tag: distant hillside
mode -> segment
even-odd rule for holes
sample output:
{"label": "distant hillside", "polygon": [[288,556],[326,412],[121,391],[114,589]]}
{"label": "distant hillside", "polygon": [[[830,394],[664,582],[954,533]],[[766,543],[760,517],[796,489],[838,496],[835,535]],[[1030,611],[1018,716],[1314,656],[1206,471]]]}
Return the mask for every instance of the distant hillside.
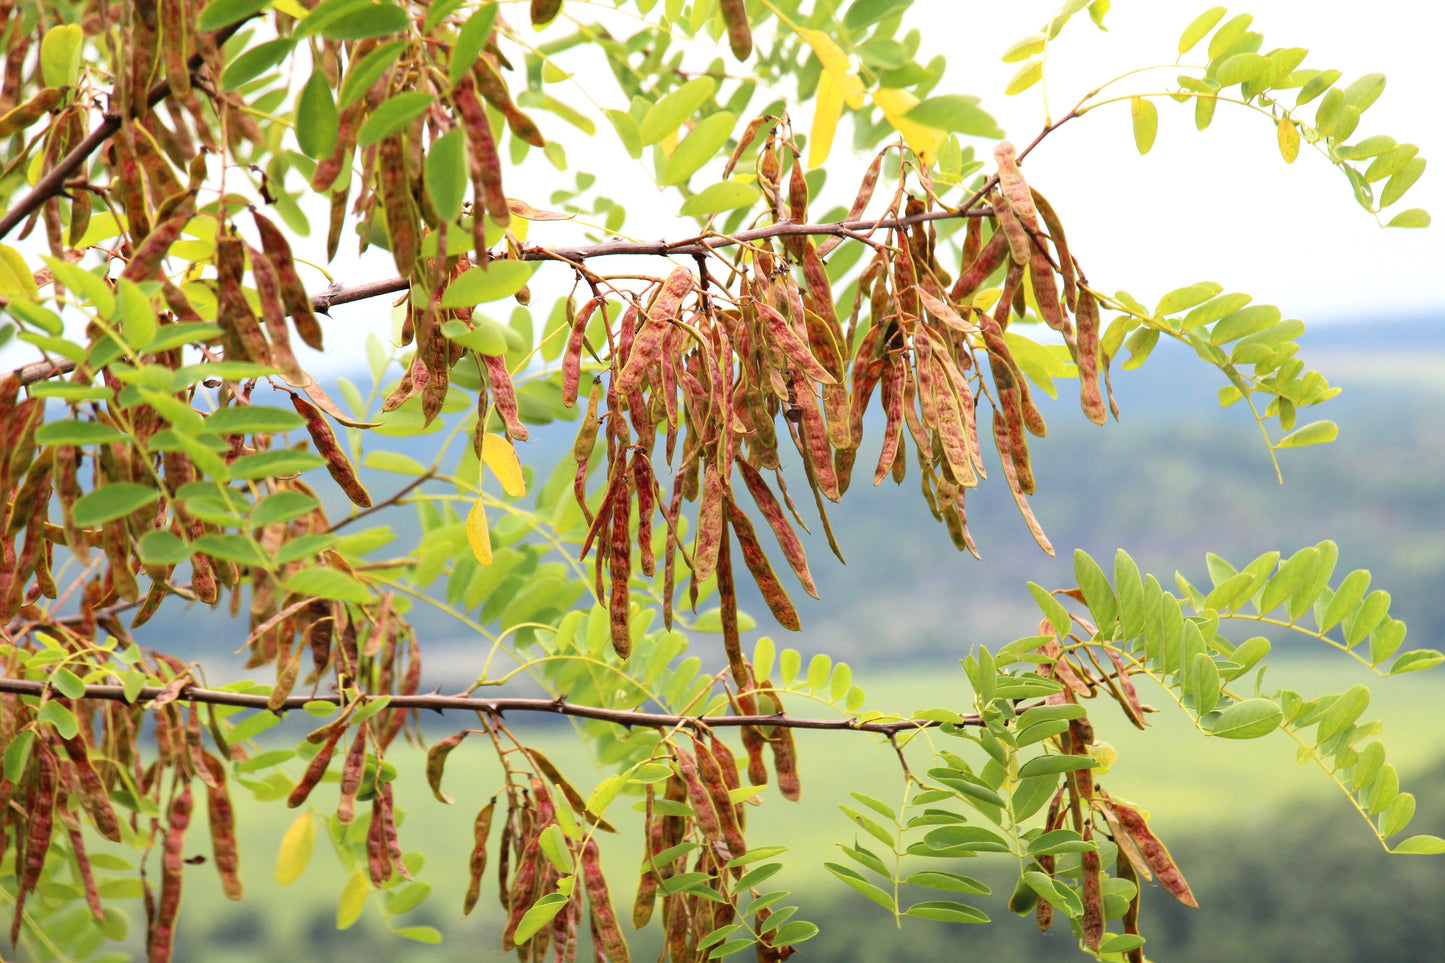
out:
{"label": "distant hillside", "polygon": [[[1203,554],[1212,550],[1238,562],[1275,548],[1287,552],[1329,537],[1340,543],[1340,573],[1365,566],[1395,598],[1396,613],[1411,625],[1410,645],[1437,645],[1445,634],[1445,610],[1432,604],[1445,577],[1445,426],[1437,414],[1445,396],[1445,326],[1437,316],[1390,323],[1322,326],[1305,335],[1305,357],[1346,390],[1313,417],[1330,417],[1342,426],[1338,443],[1281,454],[1286,485],[1276,485],[1265,447],[1244,407],[1221,410],[1216,401],[1219,378],[1188,351],[1163,344],[1141,370],[1114,373],[1122,420],[1102,428],[1084,421],[1075,404],[1075,384],[1061,380],[1059,401],[1036,392],[1050,431],[1032,445],[1039,487],[1033,506],[1059,556],[1048,559],[1031,540],[997,472],[968,497],[968,517],[984,561],[958,554],[919,496],[916,466],[902,485],[869,486],[877,444],[861,453],[852,490],[830,516],[849,564],[833,559],[816,523],[805,540],[823,601],[793,592],[805,624],[801,636],[770,627],[765,606],[754,594],[744,604],[781,643],[861,663],[960,655],[973,643],[1001,641],[1031,633],[1038,616],[1025,584],[1072,585],[1071,556],[1082,547],[1108,567],[1118,546],[1166,580],[1178,566],[1194,581],[1205,580]],[[242,636],[221,614],[174,610],[155,621],[148,635],[196,640],[184,653],[216,664],[215,638],[227,654]],[[442,615],[416,611],[439,671],[429,685],[469,679],[476,642]],[[570,449],[575,425],[560,422],[538,429],[522,450],[524,461],[543,470]],[[385,440],[388,447],[427,461],[440,435]],[[404,507],[374,520],[394,527],[402,544],[412,540],[413,511]],[[367,479],[377,496],[397,487],[395,475]],[[814,518],[802,481],[792,482],[805,518]]]}

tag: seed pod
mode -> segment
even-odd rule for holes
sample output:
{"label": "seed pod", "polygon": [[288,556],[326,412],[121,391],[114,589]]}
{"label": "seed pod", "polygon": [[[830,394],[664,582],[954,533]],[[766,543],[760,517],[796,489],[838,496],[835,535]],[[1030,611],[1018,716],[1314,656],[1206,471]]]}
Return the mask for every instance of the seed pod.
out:
{"label": "seed pod", "polygon": [[801,623],[797,612],[771,565],[758,540],[752,523],[730,498],[726,500],[728,518],[737,537],[744,561],[771,611],[780,624],[793,631],[800,631]]}
{"label": "seed pod", "polygon": [[1071,310],[1075,309],[1077,293],[1077,281],[1074,265],[1060,219],[1050,203],[1037,191],[1030,188],[1031,197],[1048,231],[1056,252],[1059,269],[1064,285],[1064,300]]}
{"label": "seed pod", "polygon": [[609,611],[612,645],[619,658],[626,659],[631,653],[630,619],[631,538],[628,524],[631,500],[627,497],[624,481],[613,501],[613,521],[609,550],[610,562],[611,590],[609,598]]}
{"label": "seed pod", "polygon": [[1025,221],[1033,221],[1037,215],[1032,194],[1017,165],[1017,151],[1013,144],[1007,141],[1002,141],[995,146],[993,153],[996,162],[999,187],[1008,206],[1019,219]]}
{"label": "seed pod", "polygon": [[631,465],[638,506],[638,522],[637,543],[639,551],[640,568],[645,576],[652,577],[655,573],[656,563],[653,545],[652,523],[656,508],[657,483],[655,479],[650,459],[646,453],[647,449],[641,448],[632,455]]}
{"label": "seed pod", "polygon": [[1185,879],[1165,847],[1149,828],[1142,814],[1137,809],[1117,802],[1101,791],[1105,804],[1112,809],[1116,823],[1137,847],[1139,851],[1167,891],[1184,905],[1197,908],[1197,903]]}
{"label": "seed pod", "polygon": [[770,305],[760,301],[755,305],[769,339],[788,359],[790,363],[811,381],[823,384],[836,383],[836,379],[815,359],[804,342],[798,337],[782,314]]}
{"label": "seed pod", "polygon": [[[1101,892],[1101,869],[1100,856],[1097,849],[1081,851],[1082,892],[1083,912],[1081,923],[1084,944],[1090,951],[1097,952],[1101,944],[1105,926],[1103,900]],[[1083,831],[1084,842],[1090,842],[1094,839],[1091,825],[1085,824]]]}
{"label": "seed pod", "polygon": [[970,300],[979,287],[994,273],[1003,262],[1005,255],[1009,250],[1008,236],[1001,230],[995,230],[978,254],[961,273],[949,294],[955,302],[964,302]]}
{"label": "seed pod", "polygon": [[509,436],[517,441],[526,441],[529,436],[528,430],[519,420],[515,391],[504,357],[499,355],[481,355],[482,359],[486,367],[494,405],[502,418]]}
{"label": "seed pod", "polygon": [[588,837],[582,847],[580,859],[584,884],[586,888],[591,917],[595,935],[599,938],[603,952],[609,963],[628,963],[630,958],[628,948],[618,925],[600,863],[600,853],[594,838]]}
{"label": "seed pod", "polygon": [[1090,420],[1102,425],[1106,422],[1105,407],[1098,383],[1100,320],[1098,304],[1092,292],[1085,287],[1078,292],[1076,317],[1078,325],[1077,343],[1075,354],[1081,385],[1081,408]]}
{"label": "seed pod", "polygon": [[655,906],[657,888],[662,874],[662,867],[654,865],[655,856],[665,850],[663,823],[653,812],[654,793],[651,784],[647,787],[644,837],[647,842],[644,854],[638,889],[633,905],[632,920],[635,928],[643,929],[650,920]]}
{"label": "seed pod", "polygon": [[[845,224],[858,220],[871,200],[881,173],[882,160],[889,151],[885,150],[877,154],[866,171],[844,222]],[[826,238],[818,247],[819,256],[823,258],[846,239],[843,235]]]}
{"label": "seed pod", "polygon": [[574,317],[567,344],[562,358],[563,376],[562,396],[564,405],[570,408],[575,403],[580,385],[582,354],[587,326],[596,308],[602,304],[602,299],[594,297],[588,301]]}
{"label": "seed pod", "polygon": [[692,558],[694,584],[707,580],[715,572],[720,544],[724,536],[722,510],[726,485],[716,464],[710,462],[705,465],[704,479],[697,523],[698,528]]}
{"label": "seed pod", "polygon": [[496,800],[495,795],[479,811],[474,822],[474,846],[469,859],[470,883],[464,898],[463,911],[464,915],[470,915],[479,897],[482,878],[486,869],[487,855],[486,845],[489,836]]}
{"label": "seed pod", "polygon": [[743,460],[735,463],[758,508],[771,527],[782,551],[806,592],[815,599],[819,597],[807,561],[803,545],[784,515],[780,504],[760,474]]}
{"label": "seed pod", "polygon": [[700,777],[696,760],[690,752],[680,746],[673,745],[672,749],[679,773],[685,784],[689,803],[694,812],[698,829],[709,839],[716,841],[724,841],[720,818],[712,797],[704,786]]}
{"label": "seed pod", "polygon": [[357,730],[343,765],[337,814],[338,821],[343,825],[350,825],[354,819],[356,797],[361,784],[365,767],[367,739],[370,724],[364,722]]}
{"label": "seed pod", "polygon": [[88,758],[88,749],[84,739],[78,735],[72,738],[60,740],[69,758],[83,804],[91,816],[97,829],[105,839],[115,842],[121,841],[119,824],[104,784]]}
{"label": "seed pod", "polygon": [[211,779],[207,783],[208,819],[212,839],[213,857],[226,896],[232,900],[240,900],[243,896],[243,889],[238,870],[239,858],[236,832],[234,822],[234,808],[227,789],[225,767],[221,761],[208,753],[204,753],[203,764]]}
{"label": "seed pod", "polygon": [[1004,420],[996,409],[993,419],[993,431],[995,443],[1000,455],[1001,464],[1016,504],[1037,544],[1050,556],[1054,555],[1053,547],[1047,538],[1028,504],[1018,476],[1010,447],[1009,434]]}
{"label": "seed pod", "polygon": [[309,763],[302,777],[287,798],[288,807],[295,808],[303,804],[326,772],[340,738],[346,731],[346,726],[333,724],[320,749]]}
{"label": "seed pod", "polygon": [[[698,776],[713,805],[721,828],[723,839],[732,855],[741,855],[748,850],[738,818],[738,812],[728,794],[731,787],[722,762],[713,753],[709,745],[693,736]],[[737,773],[734,765],[731,781],[733,785],[737,783]],[[727,761],[732,762],[730,753]]]}
{"label": "seed pod", "polygon": [[513,135],[535,147],[545,147],[547,141],[529,115],[519,109],[513,102],[502,78],[488,57],[483,56],[473,62],[472,76],[481,95],[506,118]]}
{"label": "seed pod", "polygon": [[223,342],[228,360],[247,360],[262,364],[272,364],[271,351],[260,326],[242,292],[242,280],[245,258],[245,243],[239,236],[223,233],[216,236],[217,294],[218,303],[216,320],[223,332]]}
{"label": "seed pod", "polygon": [[435,797],[440,802],[449,805],[453,802],[452,798],[441,791],[441,784],[447,757],[469,734],[469,730],[463,730],[434,744],[428,749],[426,761],[426,775],[428,783]]}
{"label": "seed pod", "polygon": [[392,865],[385,840],[382,813],[382,799],[379,793],[372,801],[372,820],[368,830],[366,845],[368,871],[372,884],[378,888],[384,886],[391,876]]}
{"label": "seed pod", "polygon": [[381,782],[378,776],[378,799],[381,813],[383,838],[388,856],[391,864],[402,878],[411,881],[413,877],[404,862],[396,825],[393,792],[391,782]]}
{"label": "seed pod", "polygon": [[57,87],[46,87],[38,92],[25,103],[11,109],[0,117],[0,137],[7,137],[32,125],[58,104],[64,91]]}
{"label": "seed pod", "polygon": [[502,937],[502,946],[505,951],[516,947],[513,937],[523,915],[532,904],[543,862],[538,835],[533,835],[523,851],[516,875],[507,891],[509,895],[509,915]]}
{"label": "seed pod", "polygon": [[405,149],[401,133],[382,138],[377,147],[377,170],[380,194],[393,256],[398,272],[404,276],[409,276],[416,261],[419,240],[417,230],[418,213],[408,176]]}
{"label": "seed pod", "polygon": [[26,813],[27,825],[21,869],[18,873],[15,914],[11,930],[12,945],[17,941],[22,920],[24,904],[29,893],[35,890],[40,878],[51,841],[58,780],[58,766],[54,755],[41,743],[36,746],[37,777]]}
{"label": "seed pod", "polygon": [[[1122,920],[1124,932],[1129,935],[1139,935],[1140,894],[1138,880],[1132,860],[1126,857],[1121,845],[1116,861],[1116,877],[1135,885],[1135,893],[1129,903]],[[1127,963],[1144,963],[1143,946],[1138,946],[1125,952],[1124,956]]]}
{"label": "seed pod", "polygon": [[[485,110],[478,96],[473,76],[469,74],[452,89],[451,95],[461,117],[469,150],[469,166],[477,202],[497,224],[505,226],[510,220],[510,212],[502,186],[500,161]],[[483,220],[479,210],[474,218],[476,252],[479,257],[486,251]]]}
{"label": "seed pod", "polygon": [[1147,726],[1144,716],[1144,710],[1121,655],[1114,648],[1107,648],[1106,651],[1116,667],[1116,680],[1120,693],[1124,698],[1119,700],[1126,715],[1135,727],[1142,730]]}
{"label": "seed pod", "polygon": [[193,215],[194,204],[190,204],[179,213],[169,218],[154,228],[140,245],[120,276],[133,281],[148,281],[153,279],[169,249]]}
{"label": "seed pod", "polygon": [[284,234],[270,221],[253,208],[252,213],[266,257],[274,269],[285,308],[303,341],[314,350],[323,351],[321,328],[312,308],[310,298],[300,277]]}
{"label": "seed pod", "polygon": [[158,909],[149,934],[149,959],[155,963],[167,963],[171,958],[174,930],[180,903],[183,871],[185,864],[183,848],[185,832],[191,819],[192,797],[189,784],[184,784],[171,803],[168,825],[163,847],[161,892]]}
{"label": "seed pod", "polygon": [[728,33],[730,46],[733,54],[738,61],[746,61],[752,52],[753,46],[752,37],[747,15],[745,0],[720,0],[719,6]]}

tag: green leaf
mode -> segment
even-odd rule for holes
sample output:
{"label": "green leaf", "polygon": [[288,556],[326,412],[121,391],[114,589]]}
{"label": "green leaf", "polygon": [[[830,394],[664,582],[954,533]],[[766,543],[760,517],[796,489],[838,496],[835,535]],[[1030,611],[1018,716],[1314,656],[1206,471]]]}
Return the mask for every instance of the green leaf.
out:
{"label": "green leaf", "polygon": [[912,905],[906,910],[904,915],[920,918],[959,923],[986,923],[990,920],[986,914],[974,907],[955,901],[924,901]]}
{"label": "green leaf", "polygon": [[406,30],[410,25],[410,16],[407,10],[391,2],[356,2],[352,0],[322,3],[299,25],[296,32],[298,36],[318,34],[333,40],[357,40],[388,35]]}
{"label": "green leaf", "polygon": [[298,570],[288,577],[283,585],[285,590],[304,596],[348,601],[362,604],[372,601],[374,597],[371,591],[353,576],[334,568],[318,566]]}
{"label": "green leaf", "polygon": [[685,183],[696,171],[715,157],[731,136],[736,120],[733,114],[723,111],[706,118],[678,145],[665,165],[661,182],[664,186]]}
{"label": "green leaf", "polygon": [[433,141],[426,155],[425,172],[425,185],[436,213],[445,221],[451,221],[458,217],[461,211],[468,180],[465,135],[461,128],[455,128]]}
{"label": "green leaf", "polygon": [[1112,637],[1114,625],[1118,615],[1118,603],[1107,577],[1095,561],[1080,549],[1075,551],[1074,560],[1075,575],[1099,631],[1106,638]]}
{"label": "green leaf", "polygon": [[914,873],[902,882],[952,892],[958,892],[981,895],[988,895],[992,890],[984,883],[971,877],[940,871],[926,871]]}
{"label": "green leaf", "polygon": [[1031,581],[1028,587],[1038,605],[1053,627],[1055,634],[1061,637],[1067,634],[1071,625],[1071,621],[1065,608],[1049,591]]}
{"label": "green leaf", "polygon": [[890,832],[877,822],[862,814],[851,807],[840,804],[839,807],[852,821],[878,840],[891,848],[897,845],[895,838]]}
{"label": "green leaf", "polygon": [[1398,833],[1404,829],[1413,817],[1416,809],[1416,801],[1412,793],[1402,792],[1396,796],[1382,815],[1380,821],[1380,835],[1387,838]]}
{"label": "green leaf", "polygon": [[1152,147],[1157,134],[1158,124],[1158,115],[1156,106],[1148,99],[1136,96],[1131,99],[1131,117],[1136,148],[1141,155],[1147,154]]}
{"label": "green leaf", "polygon": [[76,737],[79,731],[79,724],[71,710],[59,702],[51,700],[45,703],[38,712],[36,718],[39,723],[51,725],[61,737],[68,740]]}
{"label": "green leaf", "polygon": [[575,864],[567,843],[566,835],[559,824],[553,822],[539,834],[539,846],[544,856],[563,874],[572,874],[575,870]]}
{"label": "green leaf", "polygon": [[1214,28],[1226,13],[1226,6],[1216,6],[1199,15],[1187,26],[1181,35],[1178,46],[1178,53],[1182,55],[1190,50]]}
{"label": "green leaf", "polygon": [[817,935],[819,928],[811,922],[800,920],[794,920],[784,924],[773,933],[773,940],[776,946],[791,946],[805,941]]}
{"label": "green leaf", "polygon": [[342,81],[337,99],[337,107],[343,109],[349,106],[368,92],[375,83],[396,60],[406,45],[405,41],[398,40],[383,45],[371,51],[359,60],[352,63]]}
{"label": "green leaf", "polygon": [[1353,724],[1369,705],[1371,692],[1362,685],[1354,685],[1338,696],[1319,720],[1316,737],[1316,744],[1322,744],[1340,733]]}
{"label": "green leaf", "polygon": [[422,476],[428,473],[428,469],[416,460],[406,455],[396,452],[381,450],[374,450],[367,454],[363,463],[366,467],[381,471],[413,476]]}
{"label": "green leaf", "polygon": [[231,477],[238,479],[255,480],[276,476],[297,474],[324,465],[326,460],[313,452],[295,449],[281,449],[253,453],[237,458],[230,466]]}
{"label": "green leaf", "polygon": [[158,530],[145,533],[139,541],[139,554],[144,564],[169,565],[180,564],[193,552],[189,544],[169,530]]}
{"label": "green leaf", "polygon": [[1390,675],[1398,675],[1406,672],[1419,671],[1435,667],[1445,661],[1445,654],[1434,650],[1423,649],[1408,651],[1397,658],[1392,665],[1388,673]]}
{"label": "green leaf", "polygon": [[84,40],[83,28],[78,24],[58,24],[47,31],[40,48],[40,60],[43,84],[47,87],[73,86],[78,78],[81,54]]}
{"label": "green leaf", "polygon": [[1339,585],[1320,619],[1319,630],[1324,633],[1337,625],[1361,602],[1371,582],[1371,573],[1362,569],[1351,572]]}
{"label": "green leaf", "polygon": [[243,50],[225,69],[222,74],[220,85],[223,90],[234,90],[247,84],[261,76],[286,59],[292,53],[296,42],[290,38],[282,38],[265,42]]}
{"label": "green leaf", "polygon": [[84,694],[85,684],[75,673],[65,667],[58,667],[49,676],[49,684],[64,696],[72,699],[79,698]]}
{"label": "green leaf", "polygon": [[657,143],[673,133],[705,103],[712,97],[718,85],[714,78],[705,76],[693,78],[652,106],[639,122],[639,135],[642,146],[647,146]]}
{"label": "green leaf", "polygon": [[1053,774],[1070,771],[1094,768],[1099,764],[1091,756],[1054,754],[1036,757],[1025,762],[1019,769],[1019,778],[1023,779],[1033,776]]}
{"label": "green leaf", "polygon": [[1003,62],[1008,63],[1018,62],[1043,52],[1046,46],[1048,39],[1047,35],[1041,32],[1035,32],[1024,37],[1014,43],[1007,48],[1001,58]]}
{"label": "green leaf", "polygon": [[1155,316],[1172,314],[1195,307],[1219,295],[1223,286],[1213,282],[1200,282],[1173,290],[1161,298],[1155,310]]}
{"label": "green leaf", "polygon": [[111,483],[84,495],[74,502],[72,514],[76,524],[85,527],[91,527],[122,517],[156,502],[160,497],[160,492],[148,486],[134,483]]}
{"label": "green leaf", "polygon": [[440,944],[443,939],[442,933],[435,927],[423,925],[412,926],[399,928],[390,931],[395,935],[406,939],[425,944]]}
{"label": "green leaf", "polygon": [[704,217],[730,210],[747,207],[755,203],[761,196],[760,192],[751,180],[740,177],[736,177],[726,181],[716,183],[687,199],[681,207],[680,212],[687,216]]}
{"label": "green leaf", "polygon": [[1420,208],[1412,208],[1398,214],[1385,226],[1404,228],[1424,228],[1430,226],[1431,220],[1429,213],[1425,210]]}
{"label": "green leaf", "polygon": [[824,867],[835,876],[868,898],[891,912],[896,907],[892,896],[881,888],[866,879],[850,867],[832,862],[825,862]]}
{"label": "green leaf", "polygon": [[1400,199],[1403,195],[1419,178],[1424,172],[1426,165],[1426,158],[1416,156],[1410,160],[1398,171],[1390,176],[1380,196],[1379,205],[1381,209],[1388,207]]}
{"label": "green leaf", "polygon": [[1005,95],[1012,96],[1027,90],[1042,78],[1043,57],[1034,57],[1023,65],[1010,80],[1005,88]]}
{"label": "green leaf", "polygon": [[534,263],[509,259],[492,261],[486,267],[478,266],[470,268],[450,283],[442,297],[441,306],[447,308],[468,307],[512,296],[522,289],[530,279],[538,266]]}
{"label": "green leaf", "polygon": [[1429,855],[1445,853],[1445,840],[1437,836],[1421,834],[1410,837],[1404,840],[1392,849],[1391,853],[1402,854],[1422,854]]}
{"label": "green leaf", "polygon": [[555,917],[567,902],[569,897],[555,891],[543,896],[524,913],[516,929],[514,939],[519,945],[527,940]]}
{"label": "green leaf", "polygon": [[1320,420],[1309,424],[1290,432],[1275,443],[1274,448],[1280,448],[1301,447],[1334,441],[1338,435],[1338,426],[1335,422],[1327,420]]}
{"label": "green leaf", "polygon": [[80,446],[126,440],[127,436],[112,426],[95,422],[65,420],[50,422],[43,425],[34,432],[34,438],[37,443],[44,445],[67,445]]}
{"label": "green leaf", "polygon": [[461,28],[452,47],[448,68],[448,82],[454,86],[464,78],[480,55],[490,35],[499,9],[497,3],[487,3],[476,10]]}
{"label": "green leaf", "polygon": [[319,504],[315,498],[297,491],[283,491],[266,497],[256,504],[250,514],[251,525],[260,528],[273,523],[289,521],[315,509]]}
{"label": "green leaf", "polygon": [[36,736],[35,730],[28,728],[16,734],[5,748],[3,759],[3,777],[13,783],[19,783],[23,777]]}
{"label": "green leaf", "polygon": [[421,91],[408,91],[393,95],[369,115],[358,133],[357,148],[367,147],[399,131],[428,109],[435,100],[435,95]]}
{"label": "green leaf", "polygon": [[1279,322],[1282,313],[1276,306],[1264,304],[1257,304],[1242,308],[1223,317],[1210,332],[1209,342],[1213,345],[1222,345],[1265,329]]}
{"label": "green leaf", "polygon": [[914,106],[903,116],[907,120],[937,129],[990,139],[1002,139],[1004,133],[994,118],[978,106],[978,98],[965,95],[951,94],[927,99]]}
{"label": "green leaf", "polygon": [[329,80],[320,69],[313,71],[297,99],[296,137],[303,153],[315,160],[329,156],[334,150],[339,131],[339,117]]}
{"label": "green leaf", "polygon": [[1261,737],[1277,729],[1283,718],[1283,711],[1277,703],[1267,699],[1255,698],[1235,703],[1222,711],[1214,723],[1211,734],[1220,738],[1239,739],[1249,739]]}
{"label": "green leaf", "polygon": [[214,31],[252,16],[270,6],[272,0],[213,0],[201,10],[194,27],[203,32]]}

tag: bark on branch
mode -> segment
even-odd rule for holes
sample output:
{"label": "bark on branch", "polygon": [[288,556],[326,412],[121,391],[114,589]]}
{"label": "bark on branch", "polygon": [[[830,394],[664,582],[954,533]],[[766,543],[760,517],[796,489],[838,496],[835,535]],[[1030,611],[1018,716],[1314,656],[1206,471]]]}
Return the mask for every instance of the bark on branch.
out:
{"label": "bark on branch", "polygon": [[[887,722],[864,722],[853,719],[822,719],[793,717],[784,714],[715,716],[697,717],[612,709],[569,703],[563,698],[477,698],[465,695],[424,694],[407,696],[391,696],[387,704],[391,708],[478,712],[499,715],[509,712],[534,712],[597,719],[631,727],[661,729],[698,724],[710,727],[773,726],[794,729],[840,730],[880,733],[891,737],[902,732],[935,727],[943,724],[935,720],[909,719]],[[240,693],[189,686],[182,689],[177,701],[268,710],[268,696]],[[42,696],[50,684],[39,680],[0,679],[0,693]],[[79,698],[128,702],[122,685],[91,684]],[[282,703],[281,710],[299,709],[311,702],[343,703],[339,696],[292,696]],[[137,705],[153,701],[164,693],[162,686],[142,687],[134,701]],[[964,716],[961,725],[982,726],[979,715]]]}

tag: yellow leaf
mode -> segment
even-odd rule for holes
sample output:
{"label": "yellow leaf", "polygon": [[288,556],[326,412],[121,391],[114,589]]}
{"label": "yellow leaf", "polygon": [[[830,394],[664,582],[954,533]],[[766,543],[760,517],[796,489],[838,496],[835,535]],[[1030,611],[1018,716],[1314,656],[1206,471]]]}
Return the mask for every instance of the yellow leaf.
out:
{"label": "yellow leaf", "polygon": [[872,93],[873,101],[883,112],[887,120],[904,138],[908,145],[924,164],[931,164],[946,136],[944,131],[906,119],[905,114],[919,103],[918,98],[910,92],[901,89],[883,88]]}
{"label": "yellow leaf", "polygon": [[865,89],[862,80],[857,75],[850,73],[851,64],[847,56],[828,35],[820,31],[808,29],[799,29],[798,34],[813,50],[827,73],[831,75],[842,91],[844,100],[851,109],[858,109],[863,106]]}
{"label": "yellow leaf", "polygon": [[13,248],[0,244],[0,295],[33,299],[37,297],[37,288],[30,270],[23,255]]}
{"label": "yellow leaf", "polygon": [[346,930],[358,920],[365,906],[366,899],[370,891],[367,875],[364,871],[358,870],[349,879],[343,891],[338,904],[336,925],[338,930]]}
{"label": "yellow leaf", "polygon": [[500,434],[488,433],[483,438],[482,461],[494,473],[507,495],[517,497],[526,494],[526,487],[521,466],[514,448]]}
{"label": "yellow leaf", "polygon": [[466,528],[468,539],[474,555],[479,562],[486,565],[491,565],[493,557],[487,522],[485,517],[482,500],[479,498],[470,511],[467,519]]}
{"label": "yellow leaf", "polygon": [[288,885],[296,880],[304,870],[309,862],[316,840],[315,818],[308,812],[298,817],[288,829],[282,841],[275,866],[275,878],[278,885]]}
{"label": "yellow leaf", "polygon": [[1300,144],[1300,137],[1298,131],[1288,119],[1281,118],[1278,123],[1277,132],[1279,148],[1282,156],[1286,163],[1293,163],[1298,155]]}
{"label": "yellow leaf", "polygon": [[296,0],[273,0],[271,6],[275,9],[289,15],[299,20],[304,18],[309,14],[309,10]]}
{"label": "yellow leaf", "polygon": [[809,139],[808,169],[815,169],[825,162],[830,152],[843,107],[843,92],[831,73],[826,71],[820,75],[815,101],[815,112]]}

